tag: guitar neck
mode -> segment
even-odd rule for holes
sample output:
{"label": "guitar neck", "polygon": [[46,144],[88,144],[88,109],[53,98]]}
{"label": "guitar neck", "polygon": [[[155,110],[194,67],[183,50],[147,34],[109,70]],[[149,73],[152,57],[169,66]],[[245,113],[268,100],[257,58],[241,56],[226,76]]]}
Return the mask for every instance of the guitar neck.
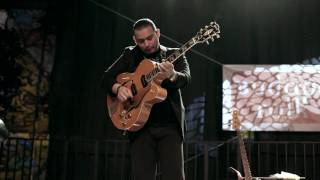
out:
{"label": "guitar neck", "polygon": [[252,176],[250,168],[250,165],[248,160],[246,151],[244,143],[240,130],[237,130],[237,133],[240,150],[241,157],[243,168],[244,168],[245,180],[252,180]]}
{"label": "guitar neck", "polygon": [[[196,44],[197,44],[194,38],[192,38],[178,49],[174,51],[171,55],[167,57],[165,61],[168,61],[172,63],[174,62],[181,56],[190,49]],[[152,81],[157,75],[160,71],[159,67],[155,67],[153,70],[148,73],[145,77],[145,81],[148,82]]]}
{"label": "guitar neck", "polygon": [[[199,32],[192,38],[178,49],[175,51],[168,57],[164,60],[173,63],[181,56],[187,51],[193,47],[196,44],[205,42],[209,44],[209,39],[213,42],[215,38],[220,38],[220,26],[215,22],[209,22],[211,23],[207,25],[203,28],[201,28]],[[147,83],[151,81],[157,76],[160,71],[159,67],[157,66],[152,70],[149,73],[145,74],[142,78],[143,83]]]}
{"label": "guitar neck", "polygon": [[178,49],[171,54],[166,60],[167,61],[171,62],[171,63],[175,62],[178,58],[190,49],[196,44],[197,44],[194,38],[192,38]]}

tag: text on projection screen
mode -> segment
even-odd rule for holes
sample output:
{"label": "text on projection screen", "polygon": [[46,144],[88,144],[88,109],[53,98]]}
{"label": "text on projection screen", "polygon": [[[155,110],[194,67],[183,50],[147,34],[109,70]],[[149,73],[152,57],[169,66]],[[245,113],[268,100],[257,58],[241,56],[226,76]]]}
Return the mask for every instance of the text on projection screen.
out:
{"label": "text on projection screen", "polygon": [[241,125],[241,130],[262,131],[320,131],[320,65],[223,65],[223,130],[232,130],[232,110],[239,110],[239,118]]}

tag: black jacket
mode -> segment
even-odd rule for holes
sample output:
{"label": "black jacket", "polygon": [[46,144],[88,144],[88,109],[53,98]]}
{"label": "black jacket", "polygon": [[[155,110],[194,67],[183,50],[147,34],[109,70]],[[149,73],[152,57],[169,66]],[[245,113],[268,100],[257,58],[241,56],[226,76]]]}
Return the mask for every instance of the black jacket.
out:
{"label": "black jacket", "polygon": [[[185,111],[182,99],[181,94],[180,88],[185,87],[191,80],[191,78],[189,66],[185,56],[181,56],[179,59],[174,62],[174,68],[177,73],[177,78],[175,82],[173,82],[168,79],[164,80],[161,85],[164,88],[168,91],[168,99],[171,103],[173,109],[180,126],[181,136],[184,137],[184,133],[186,129],[185,118]],[[116,82],[116,76],[121,73],[126,72],[130,72],[130,73],[134,72],[136,68],[139,64],[144,58],[142,51],[140,50],[138,46],[132,46],[125,48],[123,52],[119,58],[105,71],[102,80],[102,86],[105,90],[105,92],[113,96],[115,96],[112,91],[112,87]],[[168,57],[173,51],[174,53],[175,48],[168,48],[160,45],[160,53],[164,53]]]}

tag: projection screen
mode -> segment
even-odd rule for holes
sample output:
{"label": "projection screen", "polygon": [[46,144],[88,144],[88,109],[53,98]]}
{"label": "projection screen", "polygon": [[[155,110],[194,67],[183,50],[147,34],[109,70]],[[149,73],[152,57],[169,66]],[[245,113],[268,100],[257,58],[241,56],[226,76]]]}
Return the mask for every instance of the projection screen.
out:
{"label": "projection screen", "polygon": [[232,130],[232,111],[239,110],[239,118],[241,125],[241,130],[260,131],[320,131],[320,65],[224,65],[223,70],[223,121],[222,125],[223,130]]}

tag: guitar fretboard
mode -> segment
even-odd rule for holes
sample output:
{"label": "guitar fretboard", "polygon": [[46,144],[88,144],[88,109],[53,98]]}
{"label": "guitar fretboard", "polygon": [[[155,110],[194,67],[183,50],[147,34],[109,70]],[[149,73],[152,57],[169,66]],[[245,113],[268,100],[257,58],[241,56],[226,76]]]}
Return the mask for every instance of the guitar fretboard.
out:
{"label": "guitar fretboard", "polygon": [[[220,26],[215,22],[209,22],[211,23],[207,25],[203,28],[201,28],[199,32],[192,38],[178,49],[172,53],[169,57],[164,60],[173,63],[181,56],[187,51],[192,48],[195,44],[206,42],[208,44],[209,44],[209,40],[214,41],[215,38],[220,38]],[[148,73],[144,75],[143,76],[141,80],[142,80],[144,84],[148,83],[154,79],[158,74],[160,71],[159,67],[156,67]]]}
{"label": "guitar fretboard", "polygon": [[242,163],[244,169],[245,179],[246,180],[252,180],[252,176],[250,168],[250,165],[248,160],[246,151],[245,146],[240,130],[237,130],[237,133],[240,151]]}
{"label": "guitar fretboard", "polygon": [[250,168],[250,165],[248,160],[246,151],[245,146],[240,130],[240,127],[239,114],[240,113],[236,110],[232,112],[233,128],[236,129],[238,140],[240,152],[241,158],[242,163],[245,176],[245,180],[252,180],[252,176]]}
{"label": "guitar fretboard", "polygon": [[[167,57],[165,61],[169,61],[169,62],[173,63],[181,56],[190,49],[196,44],[196,42],[193,38],[188,41],[188,42],[183,45],[178,49],[174,51],[171,55]],[[147,83],[151,81],[157,76],[160,71],[159,67],[158,66],[145,75],[145,80]]]}

